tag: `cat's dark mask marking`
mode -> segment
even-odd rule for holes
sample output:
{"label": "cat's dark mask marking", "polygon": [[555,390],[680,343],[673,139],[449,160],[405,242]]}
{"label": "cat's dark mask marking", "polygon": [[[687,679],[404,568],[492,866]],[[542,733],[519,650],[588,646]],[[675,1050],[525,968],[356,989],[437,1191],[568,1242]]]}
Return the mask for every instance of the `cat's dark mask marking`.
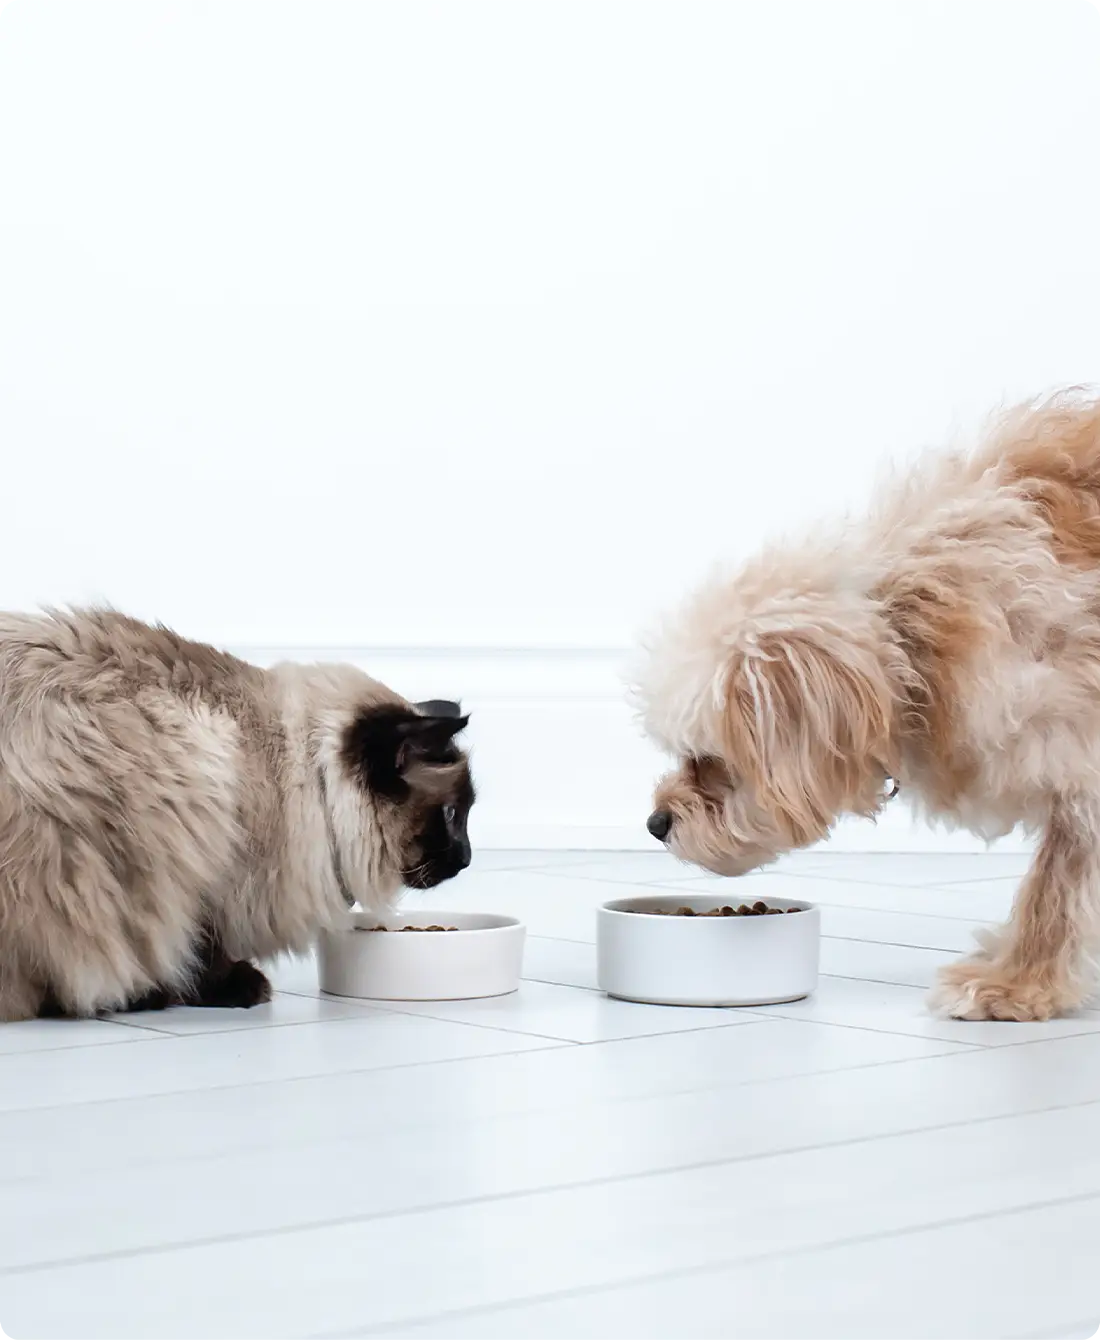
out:
{"label": "cat's dark mask marking", "polygon": [[476,796],[467,761],[454,739],[469,723],[457,703],[439,700],[415,705],[391,704],[362,708],[346,729],[341,750],[343,763],[350,773],[389,813],[389,824],[402,835],[394,839],[403,854],[402,875],[407,886],[426,890],[458,874],[471,863],[471,851],[466,821]]}
{"label": "cat's dark mask marking", "polygon": [[359,712],[345,734],[342,750],[343,760],[350,773],[375,794],[396,800],[408,799],[411,790],[406,775],[414,764],[442,766],[459,763],[463,757],[453,739],[468,723],[468,715],[461,715],[456,703],[418,705],[424,708],[442,705],[456,710],[452,713],[431,714],[404,706],[389,705],[366,708]]}

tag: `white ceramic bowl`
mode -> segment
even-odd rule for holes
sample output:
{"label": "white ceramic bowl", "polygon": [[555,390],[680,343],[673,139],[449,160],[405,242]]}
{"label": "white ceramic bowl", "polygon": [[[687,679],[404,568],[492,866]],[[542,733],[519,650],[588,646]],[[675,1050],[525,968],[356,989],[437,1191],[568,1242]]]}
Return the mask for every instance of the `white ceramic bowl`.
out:
{"label": "white ceramic bowl", "polygon": [[[519,985],[526,928],[515,918],[484,913],[419,910],[390,918],[392,929],[382,933],[371,929],[376,919],[364,913],[352,913],[352,924],[363,929],[323,933],[319,941],[320,989],[329,994],[379,1000],[451,1000],[498,996],[516,991]],[[441,925],[458,927],[455,931],[401,933],[401,925]]]}
{"label": "white ceramic bowl", "polygon": [[598,987],[612,996],[643,1003],[704,1006],[741,1006],[775,1004],[801,999],[813,991],[817,983],[820,945],[820,913],[816,907],[796,899],[761,898],[768,906],[801,909],[797,914],[717,917],[654,915],[688,905],[698,913],[723,905],[753,904],[751,881],[743,883],[736,897],[729,893],[679,894],[673,891],[657,895],[626,897],[603,904],[597,913]]}

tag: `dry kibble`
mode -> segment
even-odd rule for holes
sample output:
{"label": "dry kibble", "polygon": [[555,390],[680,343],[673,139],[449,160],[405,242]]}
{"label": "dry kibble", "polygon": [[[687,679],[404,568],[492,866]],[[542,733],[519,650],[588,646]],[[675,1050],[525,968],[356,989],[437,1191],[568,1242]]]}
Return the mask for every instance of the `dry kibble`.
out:
{"label": "dry kibble", "polygon": [[[424,926],[407,925],[397,928],[399,932],[440,932],[455,931],[459,928],[452,926],[434,925]],[[382,925],[371,927],[361,927],[357,929],[375,932],[387,932],[389,928]]]}
{"label": "dry kibble", "polygon": [[[642,915],[677,916],[702,918],[711,917],[783,915],[784,909],[776,907],[770,907],[761,900],[750,906],[743,903],[735,909],[729,905],[724,905],[703,911],[698,911],[687,906],[678,907],[674,911],[658,908],[648,909],[636,908],[627,910]],[[792,907],[785,912],[798,912],[803,909]]]}

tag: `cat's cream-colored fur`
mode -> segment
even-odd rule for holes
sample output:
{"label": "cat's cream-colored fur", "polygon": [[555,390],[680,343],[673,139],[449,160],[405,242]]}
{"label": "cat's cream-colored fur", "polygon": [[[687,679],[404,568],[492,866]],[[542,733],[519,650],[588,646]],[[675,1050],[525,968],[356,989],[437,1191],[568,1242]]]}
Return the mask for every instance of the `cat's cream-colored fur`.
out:
{"label": "cat's cream-colored fur", "polygon": [[925,813],[991,838],[1022,825],[1036,835],[1039,848],[1008,925],[942,974],[934,1003],[949,1015],[972,1019],[1042,1020],[1080,1006],[1096,988],[1100,936],[1100,398],[1069,390],[1002,415],[978,450],[932,457],[881,496],[866,519],[763,553],[735,575],[708,584],[671,617],[650,645],[638,677],[638,694],[648,732],[682,762],[658,787],[651,824],[677,854],[720,873],[737,874],[824,837],[840,814],[875,815],[892,777]]}
{"label": "cat's cream-colored fur", "polygon": [[401,884],[409,853],[413,807],[375,797],[351,775],[339,751],[354,714],[373,707],[409,708],[402,697],[353,667],[285,665],[263,670],[215,649],[109,611],[78,611],[70,614],[0,615],[0,1020],[31,1017],[50,999],[55,1010],[80,1016],[122,1007],[151,991],[186,989],[202,933],[229,962],[306,950],[320,928],[335,924],[345,910],[345,887],[364,904],[381,909],[392,901]]}

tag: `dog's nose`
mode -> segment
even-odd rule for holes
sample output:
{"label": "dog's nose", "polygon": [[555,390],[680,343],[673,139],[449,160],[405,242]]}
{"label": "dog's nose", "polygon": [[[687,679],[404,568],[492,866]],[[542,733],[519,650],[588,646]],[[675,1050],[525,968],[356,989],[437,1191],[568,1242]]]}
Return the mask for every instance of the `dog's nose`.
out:
{"label": "dog's nose", "polygon": [[666,838],[672,826],[673,819],[671,813],[665,810],[660,810],[652,813],[649,817],[646,825],[648,830],[653,837],[662,841]]}

